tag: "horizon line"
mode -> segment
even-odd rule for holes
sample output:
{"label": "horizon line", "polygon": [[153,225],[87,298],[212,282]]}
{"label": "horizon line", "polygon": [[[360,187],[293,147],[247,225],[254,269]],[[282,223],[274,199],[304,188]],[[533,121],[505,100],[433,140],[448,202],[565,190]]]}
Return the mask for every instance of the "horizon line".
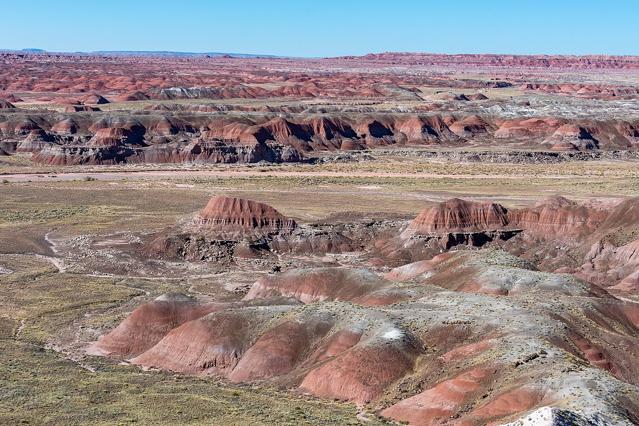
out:
{"label": "horizon line", "polygon": [[80,50],[75,51],[69,50],[50,50],[38,48],[24,48],[20,49],[0,48],[0,52],[40,54],[90,55],[99,55],[110,56],[125,55],[134,56],[137,54],[143,54],[147,56],[202,56],[211,55],[222,56],[229,55],[237,58],[252,59],[264,58],[271,59],[283,58],[294,59],[326,59],[352,57],[363,57],[371,55],[396,54],[405,55],[415,54],[420,55],[443,56],[482,56],[486,55],[503,56],[517,56],[524,57],[528,56],[547,57],[639,57],[639,53],[635,54],[619,54],[597,53],[578,54],[570,53],[497,53],[493,52],[471,53],[449,52],[445,53],[439,52],[417,51],[392,51],[394,50],[356,54],[346,54],[331,56],[313,56],[281,55],[266,53],[250,53],[238,52],[206,51],[200,52],[173,50],[119,50],[115,49],[86,51]]}

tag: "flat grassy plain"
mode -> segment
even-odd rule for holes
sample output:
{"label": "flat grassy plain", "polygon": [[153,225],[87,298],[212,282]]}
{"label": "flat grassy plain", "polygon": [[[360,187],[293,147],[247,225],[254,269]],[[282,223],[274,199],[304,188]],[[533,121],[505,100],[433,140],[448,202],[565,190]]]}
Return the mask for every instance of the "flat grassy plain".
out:
{"label": "flat grassy plain", "polygon": [[[545,165],[451,163],[390,156],[359,162],[306,165],[199,166],[139,166],[40,168],[17,156],[13,163],[0,166],[0,204],[0,298],[4,303],[0,318],[0,424],[130,424],[358,424],[356,406],[307,398],[283,390],[230,385],[217,380],[146,371],[97,357],[76,357],[78,347],[113,327],[138,304],[170,291],[184,291],[186,284],[177,280],[150,280],[100,276],[59,271],[47,236],[68,237],[96,234],[154,232],[173,225],[204,206],[213,194],[235,195],[266,202],[302,222],[320,220],[336,213],[357,212],[373,216],[383,214],[412,217],[429,203],[455,196],[498,200],[510,208],[529,204],[547,195],[558,194],[583,200],[595,197],[611,200],[639,194],[639,171],[637,162],[573,162]],[[218,284],[199,281],[197,287],[202,292]],[[371,414],[371,425],[382,421]]]}

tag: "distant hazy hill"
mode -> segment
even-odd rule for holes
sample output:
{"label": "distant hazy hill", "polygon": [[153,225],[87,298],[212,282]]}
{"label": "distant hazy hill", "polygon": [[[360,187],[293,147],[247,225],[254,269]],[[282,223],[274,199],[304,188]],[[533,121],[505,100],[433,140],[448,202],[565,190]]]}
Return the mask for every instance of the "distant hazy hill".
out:
{"label": "distant hazy hill", "polygon": [[26,48],[21,50],[5,49],[0,49],[0,52],[5,52],[38,53],[67,53],[93,55],[122,56],[161,56],[192,57],[202,57],[206,56],[213,57],[219,57],[228,56],[238,58],[251,58],[266,57],[273,58],[278,56],[272,55],[251,54],[237,53],[213,52],[204,52],[200,53],[194,52],[158,51],[102,51],[80,52],[50,52],[43,49],[33,48]]}
{"label": "distant hazy hill", "polygon": [[94,54],[120,56],[168,56],[191,57],[206,56],[217,57],[228,56],[240,58],[272,57],[277,57],[273,55],[249,54],[239,53],[211,52],[204,52],[200,53],[192,52],[159,51],[94,51],[88,53]]}

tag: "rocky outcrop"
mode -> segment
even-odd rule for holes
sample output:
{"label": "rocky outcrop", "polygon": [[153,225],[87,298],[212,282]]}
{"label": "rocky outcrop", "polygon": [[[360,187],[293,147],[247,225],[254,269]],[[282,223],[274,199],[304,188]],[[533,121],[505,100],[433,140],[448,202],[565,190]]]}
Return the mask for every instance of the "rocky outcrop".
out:
{"label": "rocky outcrop", "polygon": [[626,200],[612,208],[594,204],[582,204],[557,195],[540,200],[532,207],[507,210],[499,204],[470,202],[457,199],[449,200],[423,210],[414,220],[409,223],[397,238],[378,239],[371,251],[391,265],[403,262],[418,262],[405,266],[406,270],[393,270],[388,277],[412,277],[432,274],[432,263],[441,251],[470,247],[498,246],[516,255],[533,262],[542,270],[573,273],[590,282],[615,291],[633,293],[639,291],[639,248],[636,237],[639,233],[639,218],[636,198]]}
{"label": "rocky outcrop", "polygon": [[193,224],[198,230],[224,238],[230,238],[247,235],[254,236],[264,236],[272,234],[291,233],[297,226],[295,221],[284,216],[271,206],[250,200],[223,196],[216,196],[211,199],[206,206],[195,216]]}
{"label": "rocky outcrop", "polygon": [[574,273],[603,287],[614,286],[624,280],[620,288],[634,288],[635,265],[623,254],[632,250],[630,243],[639,235],[639,218],[634,212],[635,199],[626,200],[613,209],[600,204],[575,202],[559,196],[553,196],[541,200],[531,207],[512,209],[507,209],[498,204],[486,202],[482,203],[453,199],[426,208],[414,219],[403,226],[403,230],[394,236],[382,235],[375,238],[373,243],[366,246],[371,256],[391,266],[428,260],[445,251],[490,246],[502,248],[537,265],[541,270]]}
{"label": "rocky outcrop", "polygon": [[455,198],[425,209],[413,220],[402,234],[402,238],[408,238],[418,235],[423,235],[453,233],[459,233],[503,229],[509,224],[507,211],[503,206],[493,203],[478,203]]}
{"label": "rocky outcrop", "polygon": [[490,98],[482,93],[472,93],[474,94],[469,94],[465,96],[470,100],[477,101],[489,100],[488,99]]}
{"label": "rocky outcrop", "polygon": [[52,136],[43,130],[41,129],[30,130],[26,137],[20,141],[17,145],[16,152],[38,152],[50,146],[54,140]]}
{"label": "rocky outcrop", "polygon": [[10,102],[8,100],[0,99],[0,110],[3,109],[15,109],[15,106]]}
{"label": "rocky outcrop", "polygon": [[150,99],[148,95],[140,91],[135,91],[131,92],[127,92],[116,96],[115,99],[116,101],[121,102],[141,101]]}
{"label": "rocky outcrop", "polygon": [[103,145],[91,146],[84,145],[82,146],[68,146],[64,145],[50,144],[35,153],[32,158],[35,162],[46,165],[55,165],[59,166],[70,165],[113,165],[127,162],[136,153],[132,149],[122,146],[117,143]]}
{"label": "rocky outcrop", "polygon": [[87,105],[68,105],[64,107],[63,111],[67,113],[80,112],[91,112],[102,111],[97,107],[95,107]]}
{"label": "rocky outcrop", "polygon": [[237,259],[258,259],[275,262],[277,253],[315,254],[337,253],[361,250],[364,245],[327,226],[317,226],[299,225],[292,219],[286,217],[270,206],[246,199],[220,196],[211,199],[205,208],[195,214],[193,219],[187,223],[157,234],[145,245],[144,252],[148,255],[161,258],[212,261],[227,265]]}
{"label": "rocky outcrop", "polygon": [[135,142],[136,138],[135,134],[130,129],[119,127],[108,127],[97,129],[93,137],[88,142],[88,146],[93,147],[115,147]]}
{"label": "rocky outcrop", "polygon": [[524,234],[548,240],[572,239],[589,237],[601,227],[606,227],[605,222],[614,222],[608,217],[619,215],[604,208],[577,203],[560,196],[552,196],[541,200],[531,207],[519,209],[508,209],[496,203],[481,203],[455,199],[449,200],[423,210],[408,226],[401,235],[404,239],[416,236],[428,236],[461,233],[485,232],[495,230],[522,230]]}
{"label": "rocky outcrop", "polygon": [[301,154],[292,148],[271,144],[257,144],[253,145],[231,144],[220,142],[196,141],[191,142],[173,143],[154,145],[135,150],[134,154],[125,161],[132,163],[219,163],[256,163],[262,161],[277,163],[284,162],[297,162],[302,160]]}
{"label": "rocky outcrop", "polygon": [[80,127],[76,121],[72,118],[65,118],[55,123],[51,128],[51,132],[62,135],[72,135],[78,133]]}
{"label": "rocky outcrop", "polygon": [[632,198],[619,203],[605,218],[601,223],[589,236],[587,240],[592,243],[590,249],[584,257],[584,263],[578,270],[579,275],[603,287],[607,287],[612,290],[634,294],[639,293],[639,239],[635,239],[639,232],[639,199]]}
{"label": "rocky outcrop", "polygon": [[481,136],[486,134],[490,131],[494,130],[494,125],[477,115],[472,115],[453,122],[449,127],[453,133],[462,138],[471,138],[477,136]]}
{"label": "rocky outcrop", "polygon": [[516,119],[504,121],[495,132],[494,135],[496,138],[507,139],[525,139],[536,138],[543,139],[553,134],[559,128],[566,123],[562,120],[553,118],[528,118],[526,119]]}
{"label": "rocky outcrop", "polygon": [[515,295],[536,292],[547,294],[559,293],[575,296],[584,295],[597,295],[603,293],[600,289],[571,275],[565,274],[555,274],[536,271],[534,266],[514,256],[498,251],[491,255],[476,255],[470,251],[464,251],[450,257],[441,258],[430,268],[431,272],[424,281],[445,288],[457,291],[501,295]]}
{"label": "rocky outcrop", "polygon": [[549,138],[545,139],[543,143],[549,146],[553,150],[558,150],[562,151],[567,150],[591,150],[598,147],[598,142],[593,137],[585,128],[572,124],[564,124],[558,128]]}

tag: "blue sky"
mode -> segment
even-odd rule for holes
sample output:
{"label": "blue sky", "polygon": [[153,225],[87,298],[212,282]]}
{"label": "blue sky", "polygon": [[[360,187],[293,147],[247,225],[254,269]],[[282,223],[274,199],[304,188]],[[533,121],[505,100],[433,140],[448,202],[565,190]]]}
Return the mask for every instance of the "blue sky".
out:
{"label": "blue sky", "polygon": [[378,0],[187,0],[175,1],[153,0],[6,0],[1,2],[0,49],[42,48],[53,51],[132,50],[167,50],[201,52],[205,51],[303,56],[330,56],[389,51],[415,51],[441,53],[639,54],[639,0],[460,0],[456,1]]}

